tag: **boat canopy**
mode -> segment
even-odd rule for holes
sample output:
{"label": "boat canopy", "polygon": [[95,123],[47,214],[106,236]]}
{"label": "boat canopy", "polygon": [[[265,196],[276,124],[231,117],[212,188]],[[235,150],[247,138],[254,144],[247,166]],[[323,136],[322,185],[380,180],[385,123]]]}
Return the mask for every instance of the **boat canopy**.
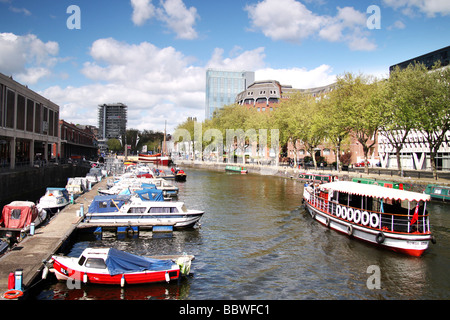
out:
{"label": "boat canopy", "polygon": [[88,209],[88,213],[100,213],[113,212],[117,212],[120,207],[127,201],[132,197],[128,195],[106,195],[104,196],[95,196],[93,200]]}
{"label": "boat canopy", "polygon": [[432,198],[429,195],[425,194],[402,190],[389,188],[376,185],[356,183],[357,182],[343,181],[338,181],[320,185],[320,189],[325,190],[331,190],[346,193],[359,195],[377,198],[388,199],[402,200],[413,201],[428,201]]}
{"label": "boat canopy", "polygon": [[25,201],[13,201],[8,205],[4,206],[0,220],[0,224],[6,228],[15,228],[20,229],[30,225],[34,221],[38,215],[38,210],[33,202]]}
{"label": "boat canopy", "polygon": [[153,271],[161,271],[171,269],[173,262],[170,260],[165,260],[155,259],[139,256],[112,248],[110,248],[108,252],[107,258],[105,262],[107,266],[109,272],[113,277],[113,275],[136,272],[141,272],[146,270]]}
{"label": "boat canopy", "polygon": [[143,189],[141,190],[135,190],[134,192],[138,195],[141,200],[146,201],[164,201],[163,191],[158,189]]}

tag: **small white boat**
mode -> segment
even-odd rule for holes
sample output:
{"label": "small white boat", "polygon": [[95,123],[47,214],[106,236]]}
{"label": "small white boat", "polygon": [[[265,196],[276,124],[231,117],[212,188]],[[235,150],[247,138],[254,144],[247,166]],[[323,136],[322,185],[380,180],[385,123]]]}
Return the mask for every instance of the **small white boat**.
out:
{"label": "small white boat", "polygon": [[200,219],[203,215],[205,211],[195,210],[189,210],[185,207],[184,202],[166,201],[163,200],[162,191],[157,189],[134,190],[135,196],[125,196],[121,195],[113,196],[96,196],[89,207],[84,222],[96,225],[109,224],[107,225],[115,224],[119,225],[132,224],[140,225],[143,228],[148,227],[150,228],[155,225],[160,225],[173,226],[173,228],[182,228],[193,227]]}
{"label": "small white boat", "polygon": [[65,188],[68,191],[69,195],[73,195],[74,199],[75,198],[82,194],[88,189],[87,178],[80,177],[76,177],[74,178],[69,178],[67,184]]}
{"label": "small white boat", "polygon": [[61,210],[68,205],[70,201],[68,191],[64,188],[55,188],[49,187],[46,190],[45,196],[41,197],[37,205],[37,207],[41,208],[45,210],[50,214],[54,214]]}
{"label": "small white boat", "polygon": [[61,281],[65,281],[69,279],[76,280],[85,283],[117,285],[125,286],[131,284],[140,284],[162,282],[169,282],[180,278],[189,274],[191,262],[195,257],[186,255],[175,256],[164,256],[156,258],[135,255],[130,253],[111,248],[86,248],[79,257],[70,257],[54,255],[51,259],[52,267],[50,271],[54,273],[57,279]]}

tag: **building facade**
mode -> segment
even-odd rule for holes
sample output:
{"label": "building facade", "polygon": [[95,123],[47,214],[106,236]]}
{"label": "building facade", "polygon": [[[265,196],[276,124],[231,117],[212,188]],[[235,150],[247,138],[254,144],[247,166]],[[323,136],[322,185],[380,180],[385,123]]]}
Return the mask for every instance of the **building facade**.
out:
{"label": "building facade", "polygon": [[42,160],[47,161],[52,158],[56,158],[60,150],[51,148],[53,144],[59,145],[58,127],[59,117],[59,106],[17,82],[10,77],[0,74],[0,167],[13,169],[17,166],[24,165],[28,165],[33,166],[35,160]]}
{"label": "building facade", "polygon": [[250,71],[230,71],[224,70],[208,69],[206,72],[206,96],[205,115],[205,119],[211,119],[214,112],[224,106],[234,104],[236,99],[237,94],[241,92],[254,82],[255,77],[255,73]]}
{"label": "building facade", "polygon": [[60,158],[65,159],[69,158],[76,159],[96,159],[98,147],[94,132],[92,131],[90,126],[78,125],[61,120],[59,121],[60,151]]}

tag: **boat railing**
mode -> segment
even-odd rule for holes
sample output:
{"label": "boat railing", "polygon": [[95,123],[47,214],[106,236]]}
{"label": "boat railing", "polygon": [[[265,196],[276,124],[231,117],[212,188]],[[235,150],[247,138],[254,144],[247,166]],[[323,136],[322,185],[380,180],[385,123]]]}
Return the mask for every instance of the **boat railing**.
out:
{"label": "boat railing", "polygon": [[306,201],[315,208],[340,219],[358,225],[382,231],[397,233],[406,233],[429,234],[430,232],[429,214],[423,214],[423,212],[419,212],[417,221],[411,224],[411,221],[413,217],[414,209],[412,210],[410,214],[403,214],[373,211],[349,206],[333,201],[326,199],[307,190],[304,190],[309,194],[304,201]]}

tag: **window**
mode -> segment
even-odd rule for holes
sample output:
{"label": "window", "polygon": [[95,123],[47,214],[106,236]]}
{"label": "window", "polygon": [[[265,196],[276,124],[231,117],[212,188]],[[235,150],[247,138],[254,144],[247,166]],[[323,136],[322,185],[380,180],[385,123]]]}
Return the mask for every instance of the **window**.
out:
{"label": "window", "polygon": [[29,99],[27,99],[27,107],[26,126],[26,131],[31,132],[33,131],[33,124],[34,118],[33,120],[34,110],[34,101]]}
{"label": "window", "polygon": [[14,128],[15,110],[15,92],[10,90],[7,90],[7,94],[6,96],[7,100],[6,105],[6,127],[10,128]]}
{"label": "window", "polygon": [[24,96],[19,94],[17,97],[17,113],[16,117],[17,121],[16,125],[16,129],[21,130],[25,130],[25,98]]}
{"label": "window", "polygon": [[145,213],[146,211],[146,207],[131,207],[128,211],[127,213]]}
{"label": "window", "polygon": [[20,219],[21,215],[21,210],[19,209],[13,209],[11,212],[11,219],[18,220]]}
{"label": "window", "polygon": [[86,267],[100,269],[105,269],[106,267],[106,265],[103,259],[101,258],[88,258],[85,265]]}
{"label": "window", "polygon": [[78,263],[81,267],[84,263],[86,259],[85,256],[82,255],[79,260]]}
{"label": "window", "polygon": [[178,213],[178,209],[175,207],[152,207],[149,212],[152,213]]}

